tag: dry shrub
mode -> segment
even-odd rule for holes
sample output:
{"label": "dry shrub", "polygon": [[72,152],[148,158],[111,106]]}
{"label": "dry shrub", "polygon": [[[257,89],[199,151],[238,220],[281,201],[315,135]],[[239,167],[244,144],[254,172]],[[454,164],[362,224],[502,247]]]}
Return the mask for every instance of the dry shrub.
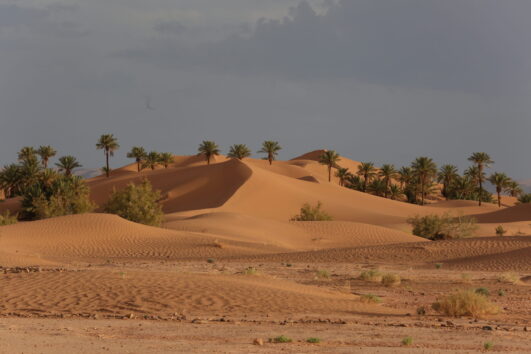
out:
{"label": "dry shrub", "polygon": [[362,294],[364,295],[360,295],[360,302],[367,303],[380,303],[382,302],[381,298],[376,295],[370,294]]}
{"label": "dry shrub", "polygon": [[359,277],[361,280],[373,282],[381,282],[382,280],[382,275],[379,271],[375,269],[371,269],[371,270],[361,272],[360,277]]}
{"label": "dry shrub", "polygon": [[294,221],[328,221],[332,220],[332,217],[321,209],[323,204],[319,201],[316,206],[312,206],[306,202],[300,210],[300,214],[294,216],[291,220]]}
{"label": "dry shrub", "polygon": [[518,284],[520,283],[520,279],[518,275],[514,273],[503,273],[498,277],[498,281],[501,282],[505,283]]}
{"label": "dry shrub", "polygon": [[387,287],[396,286],[400,284],[401,283],[401,279],[398,275],[390,273],[384,274],[381,281],[383,285]]}
{"label": "dry shrub", "polygon": [[432,304],[432,308],[436,311],[445,315],[454,317],[469,316],[480,318],[489,315],[497,314],[500,310],[496,305],[492,304],[488,298],[482,295],[477,293],[473,290],[462,290],[447,296]]}
{"label": "dry shrub", "polygon": [[15,216],[10,215],[9,211],[7,211],[3,214],[0,214],[0,226],[4,226],[13,224],[17,223],[17,217]]}

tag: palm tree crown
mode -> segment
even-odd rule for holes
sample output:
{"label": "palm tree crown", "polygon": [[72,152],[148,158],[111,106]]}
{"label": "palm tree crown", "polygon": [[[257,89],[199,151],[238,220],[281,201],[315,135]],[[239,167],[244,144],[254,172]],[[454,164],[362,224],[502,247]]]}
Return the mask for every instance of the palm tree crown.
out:
{"label": "palm tree crown", "polygon": [[484,168],[488,168],[494,162],[488,154],[484,152],[475,152],[467,159],[474,163],[478,169],[478,173],[479,179],[478,177],[479,191],[479,206],[481,206],[483,192],[482,183],[484,179],[483,174]]}
{"label": "palm tree crown", "polygon": [[206,159],[208,165],[210,164],[211,158],[220,154],[220,151],[218,146],[215,142],[211,141],[203,141],[199,146],[198,150],[200,154],[204,155]]}
{"label": "palm tree crown", "polygon": [[448,192],[449,186],[455,181],[458,176],[458,168],[453,165],[448,164],[441,166],[441,167],[438,173],[438,181],[443,184],[442,194],[446,199],[447,200],[449,199]]}
{"label": "palm tree crown", "polygon": [[351,177],[351,174],[348,168],[346,168],[338,167],[338,171],[337,169],[335,176],[338,177],[340,186],[345,186],[346,181]]}
{"label": "palm tree crown", "polygon": [[169,165],[174,162],[174,155],[171,153],[166,152],[164,153],[159,154],[159,160],[162,165],[166,168],[168,168]]}
{"label": "palm tree crown", "polygon": [[133,147],[132,147],[131,151],[127,153],[127,158],[134,158],[137,164],[137,171],[140,172],[142,168],[142,163],[145,158],[147,154],[144,148],[139,146],[135,146]]}
{"label": "palm tree crown", "polygon": [[110,173],[109,160],[109,156],[114,156],[114,151],[118,150],[120,146],[117,140],[113,134],[104,134],[100,136],[100,137],[96,145],[97,149],[103,150],[106,158],[106,169],[105,167],[106,176],[109,177]]}
{"label": "palm tree crown", "polygon": [[37,152],[33,147],[29,146],[22,147],[18,154],[18,160],[22,162],[24,161],[35,160],[37,159]]}
{"label": "palm tree crown", "polygon": [[49,159],[53,157],[57,154],[57,151],[47,144],[46,146],[40,146],[37,151],[37,153],[40,157],[44,168],[46,169],[48,166]]}
{"label": "palm tree crown", "polygon": [[262,145],[262,149],[257,152],[267,154],[267,159],[271,165],[273,160],[275,160],[277,155],[278,155],[278,152],[282,149],[278,142],[274,141],[264,141]]}
{"label": "palm tree crown", "polygon": [[431,158],[425,157],[418,157],[412,164],[412,169],[414,173],[418,178],[420,182],[421,186],[421,205],[424,205],[424,200],[427,193],[427,189],[431,186],[432,179],[437,173],[437,166]]}
{"label": "palm tree crown", "polygon": [[509,177],[504,173],[495,172],[488,178],[489,182],[495,186],[498,198],[498,206],[501,207],[501,194],[508,186],[510,181],[511,181]]}
{"label": "palm tree crown", "polygon": [[319,163],[320,163],[327,166],[328,170],[328,175],[329,183],[331,180],[331,172],[332,168],[337,166],[337,162],[341,161],[340,160],[340,157],[338,153],[337,153],[333,150],[328,150],[323,152],[323,153],[320,157]]}
{"label": "palm tree crown", "polygon": [[148,153],[144,159],[143,163],[143,167],[150,167],[153,171],[160,162],[161,164],[161,154],[156,151],[152,151]]}
{"label": "palm tree crown", "polygon": [[235,144],[230,147],[230,150],[227,156],[231,158],[233,158],[241,160],[244,158],[248,157],[252,154],[251,153],[250,149],[244,144]]}
{"label": "palm tree crown", "polygon": [[374,163],[370,162],[361,162],[358,168],[357,174],[362,177],[363,177],[364,181],[363,182],[363,191],[366,192],[367,190],[368,183],[376,176],[376,170],[374,166]]}
{"label": "palm tree crown", "polygon": [[387,198],[389,189],[391,182],[391,180],[397,177],[397,172],[393,164],[383,164],[379,172],[379,176],[383,179],[385,186],[385,188],[384,197]]}
{"label": "palm tree crown", "polygon": [[59,169],[59,171],[64,173],[67,176],[71,176],[72,172],[73,169],[78,168],[83,166],[77,161],[77,160],[74,156],[68,155],[59,158],[59,162],[55,164]]}

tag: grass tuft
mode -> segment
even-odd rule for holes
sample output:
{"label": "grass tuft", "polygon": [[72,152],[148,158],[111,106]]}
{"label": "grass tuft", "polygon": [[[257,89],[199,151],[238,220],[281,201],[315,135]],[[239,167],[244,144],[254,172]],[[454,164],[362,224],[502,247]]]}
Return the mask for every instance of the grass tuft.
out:
{"label": "grass tuft", "polygon": [[307,339],[306,342],[316,344],[321,342],[321,340],[319,338],[315,337],[311,337]]}
{"label": "grass tuft", "polygon": [[485,350],[488,350],[486,351],[493,349],[494,345],[492,342],[485,342],[483,346]]}
{"label": "grass tuft", "polygon": [[401,283],[401,279],[398,275],[390,273],[384,274],[381,281],[383,285],[387,287],[396,286],[400,284]]}
{"label": "grass tuft", "polygon": [[475,293],[478,294],[485,296],[489,296],[490,295],[490,291],[486,288],[485,287],[475,288]]}
{"label": "grass tuft", "polygon": [[447,296],[432,304],[432,308],[436,311],[445,315],[454,317],[469,316],[480,318],[487,315],[495,314],[499,312],[499,308],[490,302],[490,301],[487,297],[477,293],[472,290],[462,290]]}
{"label": "grass tuft", "polygon": [[413,344],[413,338],[410,336],[403,338],[401,342],[403,346],[409,346]]}
{"label": "grass tuft", "polygon": [[373,282],[381,282],[382,280],[382,275],[379,271],[375,269],[371,269],[371,270],[361,272],[360,277],[359,277],[361,280]]}
{"label": "grass tuft", "polygon": [[501,282],[505,283],[518,284],[520,283],[520,279],[517,274],[513,273],[503,273],[498,277],[498,281]]}
{"label": "grass tuft", "polygon": [[318,270],[316,274],[317,278],[324,279],[329,279],[330,277],[330,273],[326,270]]}
{"label": "grass tuft", "polygon": [[254,275],[258,274],[258,270],[256,268],[252,267],[247,267],[243,272],[244,275]]}
{"label": "grass tuft", "polygon": [[364,303],[381,303],[382,301],[380,297],[376,295],[372,294],[362,294],[364,295],[360,295],[360,301]]}
{"label": "grass tuft", "polygon": [[283,335],[280,335],[280,336],[272,338],[269,339],[269,342],[274,343],[291,343],[292,341],[292,339]]}

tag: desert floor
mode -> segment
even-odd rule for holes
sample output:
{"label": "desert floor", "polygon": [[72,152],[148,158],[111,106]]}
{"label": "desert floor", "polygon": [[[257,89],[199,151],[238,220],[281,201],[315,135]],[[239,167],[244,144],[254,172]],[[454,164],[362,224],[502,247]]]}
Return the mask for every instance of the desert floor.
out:
{"label": "desert floor", "polygon": [[[112,215],[96,213],[25,222],[0,228],[0,353],[149,353],[204,352],[209,353],[390,352],[480,352],[488,341],[494,345],[491,351],[530,352],[531,338],[531,207],[507,199],[502,209],[490,203],[479,207],[473,202],[433,200],[423,207],[381,198],[340,187],[335,179],[329,184],[325,167],[316,163],[317,151],[289,161],[277,161],[271,166],[263,160],[227,160],[222,157],[208,167],[198,157],[177,157],[174,166],[137,173],[133,164],[117,170],[111,178],[97,177],[88,181],[94,201],[102,206],[111,190],[146,177],[164,194],[163,206],[167,217],[162,229],[136,224]],[[475,237],[457,240],[430,241],[411,235],[407,217],[446,212],[476,216],[479,228]],[[460,289],[474,289],[485,286],[490,292],[489,299],[503,311],[485,318],[453,318],[437,314],[430,306],[436,299]],[[323,222],[290,222],[303,203],[320,201],[335,220]],[[401,276],[401,284],[393,286],[358,279],[361,272],[372,269]],[[377,294],[382,300],[380,304],[363,303],[361,295]],[[269,343],[269,339],[283,335],[294,340],[290,343]],[[17,199],[0,203],[0,209],[17,209]],[[508,236],[494,237],[494,228],[502,224]],[[341,164],[354,171],[358,163],[344,158]],[[412,336],[413,344],[405,347],[401,341]],[[321,339],[319,344],[306,343],[311,337]],[[421,306],[427,313],[416,314]]]}

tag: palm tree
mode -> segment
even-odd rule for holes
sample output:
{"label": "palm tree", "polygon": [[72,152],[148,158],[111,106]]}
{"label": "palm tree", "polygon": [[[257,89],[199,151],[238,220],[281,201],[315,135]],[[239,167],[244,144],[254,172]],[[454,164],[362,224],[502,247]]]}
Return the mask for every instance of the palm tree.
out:
{"label": "palm tree", "polygon": [[494,162],[488,154],[483,152],[475,152],[467,159],[472,162],[477,166],[478,170],[479,197],[478,200],[481,207],[483,191],[482,184],[484,180],[484,173],[483,175],[484,168],[488,168]]}
{"label": "palm tree", "polygon": [[449,197],[449,192],[448,190],[450,185],[455,182],[455,181],[458,176],[458,168],[453,165],[447,164],[440,167],[438,174],[438,182],[443,184],[442,194],[448,201]]}
{"label": "palm tree", "polygon": [[110,175],[109,156],[114,156],[114,151],[118,150],[120,146],[119,145],[117,140],[113,134],[104,134],[100,136],[100,137],[96,145],[97,149],[103,150],[106,158],[106,165],[105,172],[107,177],[111,176]]}
{"label": "palm tree", "polygon": [[37,153],[40,157],[44,168],[46,169],[48,166],[49,159],[53,157],[57,154],[57,151],[47,144],[46,146],[40,146],[37,151]]}
{"label": "palm tree", "polygon": [[523,191],[518,182],[514,181],[515,180],[510,180],[507,185],[506,190],[512,198],[513,197],[517,197],[523,193]]}
{"label": "palm tree", "polygon": [[367,188],[368,192],[369,192],[377,196],[383,196],[386,192],[386,185],[384,181],[379,179],[374,179],[368,186]]}
{"label": "palm tree", "polygon": [[28,146],[22,147],[18,154],[18,160],[22,162],[23,161],[36,160],[37,151],[32,147]]}
{"label": "palm tree", "polygon": [[389,188],[389,195],[392,200],[394,200],[398,199],[403,195],[403,191],[401,187],[399,185],[395,184],[391,184]]}
{"label": "palm tree", "polygon": [[320,157],[319,163],[320,163],[327,166],[328,168],[328,177],[330,183],[331,181],[332,172],[332,168],[337,166],[337,162],[340,161],[340,156],[333,150],[327,150],[323,152],[323,153]]}
{"label": "palm tree", "polygon": [[432,159],[427,157],[418,157],[412,164],[412,168],[414,173],[418,178],[420,183],[421,193],[421,205],[424,205],[424,200],[427,193],[427,188],[431,187],[432,179],[437,173],[437,169],[436,165]]}
{"label": "palm tree", "polygon": [[231,158],[233,158],[241,160],[246,157],[250,157],[251,153],[250,149],[244,144],[235,144],[230,147],[230,150],[227,156]]}
{"label": "palm tree", "polygon": [[346,181],[350,178],[351,174],[348,168],[346,168],[338,167],[338,171],[337,169],[335,176],[338,177],[340,186],[345,186]]}
{"label": "palm tree", "polygon": [[155,170],[156,166],[160,163],[161,163],[161,154],[155,151],[151,151],[151,152],[147,154],[144,161],[143,166],[151,168],[151,170]]}
{"label": "palm tree", "polygon": [[211,141],[203,141],[200,145],[198,149],[199,153],[205,156],[208,165],[209,165],[212,157],[220,154],[220,151],[218,146],[215,142]]}
{"label": "palm tree", "polygon": [[352,189],[359,191],[363,191],[363,182],[360,176],[349,173],[349,175],[346,181],[346,187]]}
{"label": "palm tree", "polygon": [[13,197],[19,193],[21,187],[22,177],[21,167],[16,164],[11,164],[4,167],[0,172],[0,188],[4,191],[4,195],[7,199]]}
{"label": "palm tree", "polygon": [[386,188],[385,187],[384,197],[387,198],[390,184],[392,179],[396,178],[397,176],[397,172],[393,164],[383,164],[379,172],[379,175],[383,180],[385,184]]}
{"label": "palm tree", "polygon": [[376,170],[373,163],[371,162],[362,162],[358,167],[357,175],[362,176],[364,180],[363,183],[363,191],[366,192],[367,190],[368,183],[376,176]]}
{"label": "palm tree", "polygon": [[77,161],[77,160],[74,156],[68,155],[59,158],[59,162],[55,164],[59,169],[59,171],[64,173],[65,176],[71,176],[72,172],[73,169],[78,168],[83,166]]}
{"label": "palm tree", "polygon": [[397,179],[400,184],[400,188],[403,189],[405,185],[406,186],[412,181],[413,177],[413,172],[411,168],[406,166],[403,167],[402,166],[398,172],[398,174]]}
{"label": "palm tree", "polygon": [[144,148],[139,146],[135,146],[133,147],[132,147],[131,151],[127,153],[127,158],[134,158],[137,164],[137,171],[140,172],[142,168],[142,163],[145,158],[147,154]]}
{"label": "palm tree", "polygon": [[501,192],[505,190],[507,188],[510,181],[510,178],[504,173],[495,172],[488,178],[489,182],[495,186],[498,198],[498,206],[501,207]]}
{"label": "palm tree", "polygon": [[168,168],[169,165],[174,162],[174,155],[171,153],[165,152],[167,153],[163,153],[159,154],[159,162],[165,167],[163,168]]}
{"label": "palm tree", "polygon": [[278,156],[278,152],[282,149],[278,142],[274,141],[264,141],[262,145],[262,149],[257,152],[267,154],[267,159],[269,162],[271,166],[272,163],[274,159],[275,161],[277,154]]}

